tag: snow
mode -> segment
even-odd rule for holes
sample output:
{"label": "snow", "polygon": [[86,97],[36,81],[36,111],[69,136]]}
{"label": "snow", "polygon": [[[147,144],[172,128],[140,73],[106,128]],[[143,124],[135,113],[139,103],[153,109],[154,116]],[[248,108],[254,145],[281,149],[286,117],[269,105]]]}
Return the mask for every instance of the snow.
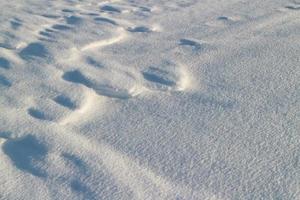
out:
{"label": "snow", "polygon": [[84,0],[0,0],[0,199],[96,199],[182,199],[186,200],[269,199],[300,199],[300,55],[300,0],[294,0]]}

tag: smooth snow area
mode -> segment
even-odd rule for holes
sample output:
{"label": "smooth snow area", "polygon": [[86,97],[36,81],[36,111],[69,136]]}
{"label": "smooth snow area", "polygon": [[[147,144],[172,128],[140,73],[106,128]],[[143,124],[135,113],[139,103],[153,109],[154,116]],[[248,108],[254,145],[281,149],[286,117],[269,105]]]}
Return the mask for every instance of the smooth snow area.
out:
{"label": "smooth snow area", "polygon": [[295,200],[300,199],[300,0],[295,0],[0,0],[0,200],[45,200],[49,199],[118,200],[125,199],[152,200],[249,200],[260,199]]}

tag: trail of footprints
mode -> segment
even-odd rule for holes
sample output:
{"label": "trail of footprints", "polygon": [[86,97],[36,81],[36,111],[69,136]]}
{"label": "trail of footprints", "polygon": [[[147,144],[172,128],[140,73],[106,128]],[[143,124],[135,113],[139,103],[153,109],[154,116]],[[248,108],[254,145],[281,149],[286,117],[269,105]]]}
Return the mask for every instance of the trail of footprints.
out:
{"label": "trail of footprints", "polygon": [[[130,12],[141,15],[143,14],[147,16],[151,15],[151,9],[137,6],[133,7],[106,3],[100,3],[98,9],[93,12],[87,12],[68,9],[62,9],[60,14],[49,15],[43,13],[42,17],[47,18],[51,23],[38,32],[40,41],[30,43],[19,52],[20,57],[26,60],[51,57],[51,51],[50,53],[43,42],[56,42],[65,40],[69,40],[67,33],[75,32],[84,26],[89,27],[88,23],[108,31],[108,37],[102,39],[97,41],[72,41],[71,44],[80,44],[74,48],[69,45],[70,55],[66,62],[70,63],[77,62],[79,56],[81,64],[91,66],[93,69],[90,73],[89,70],[73,67],[63,72],[61,78],[67,84],[74,84],[80,87],[86,88],[88,95],[83,98],[90,99],[90,96],[95,94],[104,97],[108,97],[114,99],[126,100],[148,91],[170,92],[183,91],[191,87],[191,78],[184,64],[183,64],[166,59],[149,66],[144,70],[139,72],[133,71],[128,71],[129,67],[122,67],[114,68],[109,62],[104,64],[95,57],[101,49],[127,40],[131,34],[151,34],[157,30],[150,26],[138,25],[136,26],[130,22],[120,19],[121,14]],[[78,115],[82,115],[84,112],[75,112],[87,106],[83,105],[90,101],[79,100],[62,93],[55,96],[50,101],[58,105],[45,110],[45,106],[35,106],[28,108],[27,112],[32,117],[39,120],[44,120],[56,122],[66,121],[67,115]],[[189,38],[183,38],[178,41],[178,47],[190,50],[194,53],[199,53],[212,47],[201,41]],[[7,61],[0,59],[1,68],[8,68]],[[4,78],[0,76],[0,84],[9,85],[9,82]],[[216,20],[229,20],[224,16]],[[57,114],[59,112],[61,106],[61,115]]]}
{"label": "trail of footprints", "polygon": [[[8,78],[7,74],[10,73],[11,70],[9,70],[13,67],[13,63],[10,60],[13,54],[11,54],[11,50],[12,52],[13,50],[12,46],[8,43],[3,42],[5,43],[0,42],[0,85],[0,89],[6,89],[10,88],[13,84],[13,82]],[[13,18],[9,23],[10,23],[10,28],[13,30],[18,30],[20,26],[21,28],[23,21],[17,18]],[[7,34],[9,33],[5,34],[8,38],[12,38],[15,36],[12,34]],[[2,51],[3,49],[3,53]]]}
{"label": "trail of footprints", "polygon": [[[6,74],[9,73],[10,69],[12,68],[12,64],[9,59],[10,58],[7,58],[5,53],[0,52],[0,89],[7,89],[11,87],[12,85],[12,81],[8,79]],[[22,25],[22,21],[17,18],[14,18],[14,19],[10,21],[10,25],[11,29],[16,29],[20,26]],[[0,42],[0,50],[3,49],[7,50],[11,48],[9,44],[4,43]],[[9,35],[10,34],[6,34],[8,35],[11,37],[13,37]]]}
{"label": "trail of footprints", "polygon": [[[38,35],[39,41],[34,41],[19,50],[18,55],[26,61],[30,60],[45,59],[52,56],[44,42],[56,42],[66,40],[70,40],[65,32],[77,31],[77,27],[82,28],[83,25],[90,29],[88,20],[92,20],[92,26],[98,25],[101,28],[107,29],[110,37],[95,41],[79,41],[80,46],[76,47],[75,52],[79,57],[83,57],[91,51],[98,52],[101,48],[121,42],[127,39],[127,35],[132,34],[150,34],[155,31],[152,26],[136,25],[120,19],[121,14],[130,12],[142,16],[151,16],[151,8],[139,6],[127,6],[120,4],[103,2],[98,4],[98,8],[91,12],[78,11],[66,8],[55,14],[42,14],[41,17],[45,18],[49,21],[49,25],[45,26],[42,30],[38,31]],[[100,62],[91,55],[85,57],[84,63],[98,69],[99,75],[96,76],[81,69],[75,68],[64,71],[61,77],[66,83],[79,85],[91,90],[98,95],[116,99],[129,99],[145,91],[182,91],[189,87],[190,82],[189,77],[184,65],[168,60],[164,60],[159,63],[155,63],[144,70],[140,72],[130,72],[123,66],[123,70],[105,69],[110,68]],[[64,94],[59,94],[51,100],[64,109],[70,110],[69,114],[82,106],[84,106],[74,102],[79,102]],[[43,120],[58,121],[60,117],[47,113],[44,108],[34,106],[27,109],[28,114],[35,119]],[[209,47],[200,41],[188,38],[183,38],[178,41],[179,46],[190,49],[194,52],[199,52]],[[4,87],[8,88],[12,86],[11,81],[5,76],[5,72],[11,68],[11,63],[4,57],[0,57],[0,87]],[[14,18],[10,21],[10,25],[13,30],[18,30],[22,25],[22,20],[18,18]],[[299,10],[299,2],[285,7],[291,10]],[[10,44],[0,44],[0,48],[11,49]],[[216,20],[228,21],[228,17],[222,16]],[[73,45],[77,41],[72,41]],[[69,60],[73,62],[77,60]],[[129,84],[123,84],[124,82]]]}
{"label": "trail of footprints", "polygon": [[[73,95],[72,92],[58,91],[50,97],[41,101],[37,99],[37,104],[27,108],[27,114],[34,120],[57,123],[61,125],[74,125],[76,121],[87,117],[89,111],[93,111],[95,104],[103,98],[119,100],[127,100],[148,91],[170,92],[183,91],[189,87],[189,76],[184,65],[167,59],[149,66],[145,70],[138,72],[121,67],[119,63],[101,62],[94,53],[105,47],[127,39],[127,34],[150,34],[156,31],[148,26],[136,26],[116,20],[108,15],[122,15],[122,8],[109,6],[101,6],[101,13],[108,13],[107,15],[89,14],[95,23],[104,26],[109,26],[109,30],[118,34],[112,34],[110,38],[98,41],[90,41],[83,44],[74,50],[75,57],[66,62],[77,63],[76,57],[82,58],[81,62],[91,68],[74,67],[62,71],[60,78],[66,84],[78,89],[82,95]],[[127,187],[135,194],[136,187],[145,194],[138,192],[134,195],[138,195],[142,200],[146,195],[158,194],[171,195],[171,184],[157,176],[150,170],[139,165],[129,158],[119,153],[105,144],[96,145],[90,150],[92,154],[97,148],[101,152],[108,152],[108,157],[99,155],[108,171],[121,183]],[[3,133],[1,137],[4,141],[3,150],[17,168],[39,178],[45,178],[49,175],[41,166],[45,164],[49,149],[33,135],[29,135],[12,140],[9,135]],[[64,13],[70,13],[70,15],[62,17],[54,15],[43,16],[56,22],[38,32],[40,40],[32,42],[19,50],[18,54],[23,60],[33,62],[52,58],[51,51],[44,42],[55,42],[65,37],[64,32],[70,32],[76,30],[76,26],[81,26],[84,19],[78,14],[65,8]],[[85,199],[92,199],[94,193],[84,181],[80,181],[83,176],[84,180],[89,177],[88,173],[92,173],[85,162],[76,155],[63,153],[59,156],[66,166],[66,171],[60,173],[69,174],[71,178],[65,178],[73,192],[83,194]],[[182,39],[178,45],[197,51],[201,49],[201,44],[191,39]],[[0,58],[0,67],[4,70],[10,69],[10,62],[4,58]],[[149,14],[151,9],[143,8],[138,12],[145,12]],[[87,147],[91,145],[85,138],[79,138],[81,142],[87,142]],[[156,178],[161,181],[157,186]],[[75,135],[67,136],[70,140]],[[133,173],[131,167],[137,168]],[[123,164],[118,168],[113,167],[118,165]],[[56,23],[59,19],[64,22]],[[167,191],[160,191],[163,187]],[[24,159],[19,159],[20,154]],[[130,177],[130,185],[128,181],[128,177]],[[99,170],[99,174],[103,171]]]}
{"label": "trail of footprints", "polygon": [[[109,37],[96,41],[79,41],[79,45],[75,49],[69,45],[70,55],[65,62],[83,64],[88,67],[82,68],[74,66],[62,69],[59,81],[78,89],[80,95],[74,95],[72,91],[68,93],[64,90],[59,90],[49,97],[29,106],[25,112],[34,120],[57,123],[61,125],[73,125],[81,118],[86,118],[90,111],[93,112],[94,105],[103,98],[123,101],[148,92],[175,92],[188,90],[191,85],[190,75],[184,64],[165,59],[153,64],[138,72],[125,67],[120,67],[121,63],[113,63],[109,61],[101,61],[95,55],[101,52],[102,48],[125,41],[135,34],[152,34],[157,30],[151,26],[141,25],[136,26],[117,17],[123,13],[122,6],[108,5],[101,5],[99,11],[84,13],[69,9],[62,9],[61,14],[45,14],[41,16],[49,20],[49,24],[37,33],[39,40],[32,42],[17,50],[19,57],[25,61],[32,62],[46,60],[55,56],[45,43],[58,43],[58,41],[70,40],[73,38],[68,38],[68,34],[79,29],[83,26],[89,27],[85,20],[91,18],[93,23],[109,31]],[[104,144],[97,144],[92,147],[91,153],[97,148],[101,152],[108,152],[108,157],[99,155],[104,164],[116,178],[134,192],[137,186],[142,191],[149,191],[153,194],[160,192],[160,188],[173,188],[167,181],[162,181],[161,185],[151,184],[158,177],[149,170],[138,165],[131,160],[115,151]],[[35,163],[44,163],[49,151],[46,145],[42,144],[35,136],[29,135],[16,139],[11,139],[9,133],[0,133],[0,137],[5,141],[3,148],[4,152],[8,155],[16,167],[39,178],[47,177],[47,171]],[[66,165],[78,171],[77,177],[89,177],[83,173],[89,173],[88,165],[76,155],[66,153],[62,153],[60,157]],[[195,52],[200,52],[207,47],[205,43],[191,38],[183,38],[178,41],[178,46]],[[93,192],[78,178],[69,178],[69,183],[72,190],[80,193],[93,195]],[[0,57],[0,70],[7,71],[12,67],[10,63],[6,58]],[[151,8],[135,7],[133,12],[150,16]],[[5,76],[0,74],[0,84],[10,88],[10,82]],[[17,30],[22,21],[14,20],[16,24],[11,27]],[[83,137],[78,140],[87,143],[86,147],[92,145]],[[136,174],[130,170],[132,166],[137,169]],[[131,177],[130,181],[134,186],[128,183],[127,177]],[[117,169],[112,166],[118,166],[121,162],[122,166]],[[73,136],[65,136],[71,140]],[[87,200],[92,196],[85,196]],[[24,159],[19,159],[20,154]],[[127,12],[130,8],[126,7]]]}
{"label": "trail of footprints", "polygon": [[[89,27],[90,20],[92,20],[92,26],[97,25],[108,31],[109,37],[96,41],[84,41],[81,46],[77,46],[76,49],[70,47],[70,53],[74,49],[74,60],[72,60],[72,55],[68,62],[76,62],[77,57],[83,57],[83,63],[97,69],[97,73],[92,73],[84,69],[74,68],[64,71],[61,77],[66,84],[73,84],[91,91],[85,98],[88,99],[91,93],[115,99],[129,99],[138,95],[146,91],[181,91],[188,87],[188,76],[185,70],[185,66],[168,60],[157,63],[140,72],[131,72],[125,67],[114,68],[108,63],[104,64],[95,58],[95,53],[89,54],[90,51],[96,52],[103,48],[126,40],[128,34],[149,34],[156,31],[154,28],[141,25],[136,26],[124,20],[117,19],[120,14],[130,12],[147,15],[151,14],[151,9],[137,6],[133,7],[121,5],[109,4],[100,4],[98,11],[90,13],[68,9],[63,9],[60,14],[42,14],[50,23],[37,33],[40,41],[35,41],[22,48],[19,52],[19,56],[25,60],[35,60],[52,58],[51,52],[47,47],[46,42],[55,42],[68,40],[67,33],[75,32],[84,26]],[[27,113],[35,119],[57,122],[64,121],[67,115],[71,115],[86,105],[87,100],[77,100],[63,93],[57,95],[47,102],[52,102],[45,105],[38,105],[27,108]],[[182,39],[178,45],[189,46],[197,51],[201,49],[201,45],[196,41],[186,39]],[[0,60],[1,68],[8,68],[9,63],[4,59]],[[0,76],[1,84],[9,85],[8,81]],[[72,41],[71,43],[77,43]],[[83,114],[82,112],[77,114]]]}
{"label": "trail of footprints", "polygon": [[[92,18],[93,22],[102,26],[109,26],[109,31],[121,30],[123,31],[115,31],[120,35],[112,35],[112,38],[98,41],[91,41],[84,43],[75,51],[79,56],[84,57],[84,63],[91,67],[95,73],[91,73],[79,68],[75,68],[63,71],[60,77],[65,84],[69,84],[79,88],[84,93],[78,96],[59,91],[49,99],[45,100],[44,103],[29,107],[26,111],[33,119],[41,121],[50,121],[65,124],[72,123],[83,115],[90,109],[98,98],[107,97],[111,99],[123,100],[127,100],[136,96],[146,91],[157,91],[161,92],[176,91],[184,91],[190,87],[190,76],[187,71],[184,64],[173,62],[167,59],[149,66],[144,70],[140,72],[131,72],[117,68],[108,68],[109,63],[100,62],[98,59],[89,54],[89,51],[96,51],[106,46],[112,45],[126,39],[126,34],[150,34],[156,31],[152,28],[147,26],[136,26],[114,18],[114,16],[123,14],[122,6],[108,5],[101,5],[98,11],[85,13],[79,13],[75,10],[67,9],[62,9],[63,16],[54,14],[55,15],[44,14],[42,17],[46,18],[53,23],[38,32],[39,41],[35,41],[18,50],[18,54],[23,60],[32,61],[51,57],[51,52],[43,42],[56,42],[61,38],[67,37],[63,32],[70,32],[83,24],[85,19],[81,15],[87,16]],[[35,136],[31,135],[15,139],[11,139],[11,133],[0,131],[0,142],[4,152],[12,161],[17,168],[38,177],[43,178],[47,176],[47,171],[35,164],[45,162],[49,150],[47,146],[41,143]],[[152,172],[142,168],[124,156],[104,145],[100,145],[96,144],[91,147],[91,151],[97,148],[101,152],[109,152],[110,157],[100,156],[106,167],[112,169],[112,174],[121,174],[122,176],[116,178],[128,185],[133,192],[137,186],[146,191],[149,185],[143,185],[143,179],[152,180],[156,178]],[[85,194],[84,199],[93,199],[93,193],[77,176],[88,178],[89,168],[82,158],[66,152],[60,155],[60,158],[68,168],[72,168],[70,177],[76,177],[68,179],[70,186],[73,191]],[[9,88],[13,86],[12,82],[7,78],[6,74],[12,67],[12,63],[4,56],[0,56],[0,87]],[[194,52],[201,52],[203,48],[207,48],[207,44],[197,40],[189,38],[183,38],[178,41],[178,46],[188,49]],[[145,15],[151,14],[151,9],[143,7],[135,7],[133,12]],[[22,25],[22,20],[14,18],[10,23],[12,30],[18,30]],[[0,48],[4,48],[8,50],[14,50],[9,44],[4,44],[0,43]],[[299,4],[285,7],[291,10],[299,10]],[[130,169],[132,163],[138,175],[132,173]],[[163,188],[169,188],[168,181],[163,181]],[[84,138],[80,138],[80,141],[89,143],[84,147],[89,147],[90,143]],[[131,177],[129,185],[123,177]],[[228,20],[225,16],[217,20]],[[71,140],[72,136],[66,136]],[[121,167],[117,168],[114,166],[120,166],[121,162]],[[152,190],[156,192],[156,187]]]}

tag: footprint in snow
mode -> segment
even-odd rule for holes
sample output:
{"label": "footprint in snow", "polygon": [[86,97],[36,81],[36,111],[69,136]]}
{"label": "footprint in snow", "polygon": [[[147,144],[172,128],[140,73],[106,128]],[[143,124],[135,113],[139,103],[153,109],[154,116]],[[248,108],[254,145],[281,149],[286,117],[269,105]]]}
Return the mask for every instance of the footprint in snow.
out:
{"label": "footprint in snow", "polygon": [[118,25],[117,22],[111,19],[103,17],[96,17],[95,16],[94,21],[101,23],[99,22],[104,23],[108,23],[114,25]]}
{"label": "footprint in snow", "polygon": [[2,148],[5,154],[10,158],[12,162],[18,169],[31,174],[35,176],[41,177],[45,177],[46,176],[46,172],[42,169],[39,167],[44,160],[47,155],[48,151],[47,147],[33,135],[28,135],[23,137],[15,139],[9,139],[4,143]]}
{"label": "footprint in snow", "polygon": [[51,121],[53,120],[51,116],[50,116],[44,112],[38,109],[34,108],[30,108],[27,110],[29,115],[34,118],[40,120],[44,120]]}
{"label": "footprint in snow", "polygon": [[23,58],[25,60],[29,60],[35,58],[46,58],[48,55],[49,54],[47,49],[42,43],[34,42],[29,44],[24,48],[21,50],[19,54],[21,58]]}
{"label": "footprint in snow", "polygon": [[6,58],[0,57],[0,68],[7,69],[5,70],[10,69],[11,65],[10,63]]}
{"label": "footprint in snow", "polygon": [[153,31],[149,28],[145,26],[138,26],[136,27],[126,29],[130,32],[135,33],[148,33]]}
{"label": "footprint in snow", "polygon": [[198,42],[193,40],[187,39],[180,39],[179,45],[180,44],[182,46],[186,46],[194,48],[192,49],[198,51],[202,49],[202,45]]}
{"label": "footprint in snow", "polygon": [[7,87],[11,87],[12,85],[11,81],[4,76],[0,74],[0,88],[2,86]]}
{"label": "footprint in snow", "polygon": [[58,95],[60,96],[56,96],[53,100],[58,104],[71,110],[75,110],[78,107],[74,101],[69,97],[65,95]]}
{"label": "footprint in snow", "polygon": [[178,64],[174,63],[170,61],[163,61],[161,64],[155,65],[149,67],[141,73],[146,81],[146,87],[153,90],[170,91],[180,91],[184,90],[188,88],[190,83],[190,78],[184,67]]}
{"label": "footprint in snow", "polygon": [[295,10],[296,11],[300,10],[300,5],[288,5],[290,6],[286,6],[285,8],[291,10]]}
{"label": "footprint in snow", "polygon": [[71,16],[65,17],[66,23],[70,25],[75,25],[79,24],[83,22],[83,19],[80,17],[73,15]]}
{"label": "footprint in snow", "polygon": [[112,97],[110,98],[126,99],[133,97],[131,93],[128,89],[124,88],[116,87],[109,84],[103,83],[98,83],[90,78],[84,75],[81,71],[77,70],[75,70],[71,71],[65,72],[62,78],[66,81],[78,84],[81,84],[87,87],[92,89],[98,94],[103,96]]}
{"label": "footprint in snow", "polygon": [[17,30],[18,29],[23,25],[21,20],[17,18],[15,18],[11,21],[10,22],[11,27],[13,30]]}
{"label": "footprint in snow", "polygon": [[121,10],[119,8],[109,5],[105,5],[100,8],[102,12],[117,13],[121,13]]}

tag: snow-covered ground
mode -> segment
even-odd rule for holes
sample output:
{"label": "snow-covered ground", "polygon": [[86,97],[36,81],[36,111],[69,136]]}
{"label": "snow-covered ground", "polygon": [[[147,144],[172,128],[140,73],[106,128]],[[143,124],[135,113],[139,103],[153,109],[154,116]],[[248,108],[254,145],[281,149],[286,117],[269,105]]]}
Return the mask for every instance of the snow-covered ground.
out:
{"label": "snow-covered ground", "polygon": [[50,0],[0,0],[0,200],[78,199],[93,200],[132,199],[209,200],[268,199],[289,200],[300,199],[300,0]]}

